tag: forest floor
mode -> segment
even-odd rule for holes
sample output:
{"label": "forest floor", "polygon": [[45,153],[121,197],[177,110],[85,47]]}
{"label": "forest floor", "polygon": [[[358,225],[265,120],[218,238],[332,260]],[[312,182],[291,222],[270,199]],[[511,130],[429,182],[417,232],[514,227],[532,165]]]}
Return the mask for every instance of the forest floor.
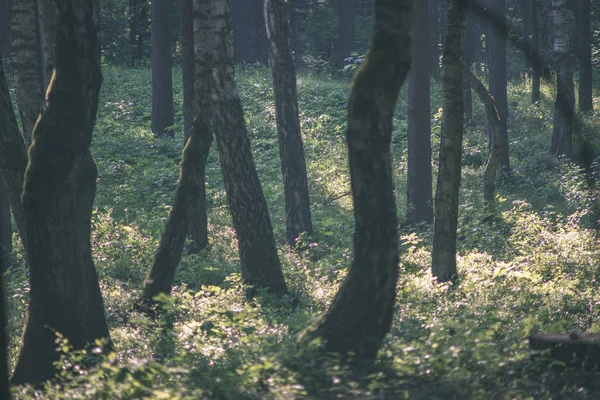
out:
{"label": "forest floor", "polygon": [[[207,171],[210,248],[198,255],[183,254],[172,297],[164,299],[165,312],[155,321],[134,310],[164,226],[179,174],[182,143],[182,95],[178,71],[174,79],[176,119],[174,139],[156,139],[150,131],[150,70],[128,69],[107,65],[93,145],[99,173],[92,234],[93,254],[99,274],[108,320],[117,351],[90,370],[85,370],[81,354],[67,350],[59,367],[63,381],[47,384],[43,390],[21,387],[15,390],[15,398],[114,399],[146,398],[167,399],[221,398],[226,399],[349,398],[470,399],[600,399],[600,373],[531,360],[527,336],[538,331],[566,333],[600,331],[600,250],[596,228],[597,188],[591,187],[579,164],[550,156],[554,90],[545,83],[540,106],[530,105],[527,80],[513,82],[509,87],[511,174],[500,177],[495,215],[484,213],[481,178],[487,155],[487,137],[482,106],[474,99],[474,116],[465,133],[458,243],[458,285],[437,284],[430,276],[432,227],[424,225],[412,230],[401,225],[401,259],[396,311],[392,329],[370,374],[357,378],[335,362],[327,364],[296,344],[296,337],[328,306],[346,273],[352,254],[353,219],[344,131],[350,79],[320,74],[300,74],[298,85],[301,120],[307,163],[315,237],[301,239],[307,250],[297,253],[285,247],[284,205],[270,72],[260,67],[240,67],[237,76],[255,161],[270,210],[290,295],[280,297],[263,293],[248,299],[239,275],[236,239],[230,220],[216,150],[212,148]],[[27,272],[21,267],[8,273],[10,364],[15,365],[28,295]],[[406,212],[406,90],[399,100],[392,145],[398,215],[401,221]],[[577,161],[583,146],[593,142],[600,150],[600,113],[577,118],[574,152]],[[441,116],[440,85],[432,85],[433,163],[436,172]]]}

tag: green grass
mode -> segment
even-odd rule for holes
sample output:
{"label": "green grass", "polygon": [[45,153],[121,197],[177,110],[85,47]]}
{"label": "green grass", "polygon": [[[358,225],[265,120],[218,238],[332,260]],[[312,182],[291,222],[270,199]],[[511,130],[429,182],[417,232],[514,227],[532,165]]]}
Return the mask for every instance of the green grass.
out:
{"label": "green grass", "polygon": [[[80,354],[68,351],[61,366],[63,377],[77,375],[60,385],[48,384],[41,393],[26,387],[16,388],[17,398],[120,399],[138,398],[191,399],[201,398],[248,399],[309,397],[314,398],[479,398],[599,398],[598,373],[575,370],[558,371],[530,360],[526,337],[534,331],[578,332],[600,330],[599,308],[600,250],[594,225],[595,189],[589,187],[578,166],[549,155],[553,105],[551,86],[544,86],[541,106],[530,106],[527,82],[513,82],[509,89],[512,176],[500,178],[496,217],[483,213],[481,176],[487,153],[485,118],[481,105],[474,100],[475,115],[466,132],[458,241],[460,282],[454,287],[437,284],[429,277],[432,227],[423,226],[415,230],[401,229],[401,259],[396,312],[391,331],[369,376],[358,377],[296,345],[296,336],[328,306],[345,275],[352,256],[353,221],[344,133],[349,80],[323,75],[305,74],[299,75],[299,98],[314,223],[317,232],[302,255],[285,248],[284,204],[269,71],[258,67],[241,67],[237,76],[256,164],[270,210],[283,267],[292,293],[282,298],[264,294],[249,300],[239,278],[237,250],[215,148],[211,153],[207,170],[210,248],[201,255],[183,255],[172,297],[165,300],[166,313],[155,321],[133,310],[162,232],[178,177],[182,143],[181,110],[176,114],[175,139],[155,139],[150,131],[150,71],[107,66],[93,145],[99,171],[98,190],[93,217],[93,253],[101,282],[108,320],[117,352],[90,371],[72,369],[83,361]],[[17,268],[8,274],[10,362],[15,364],[26,308],[28,288],[25,271]],[[406,205],[406,94],[403,90],[399,103],[392,146],[398,215],[403,219]],[[579,120],[580,131],[598,144],[600,118],[597,114]],[[432,126],[439,126],[440,86],[432,86]],[[180,76],[175,73],[175,109],[182,110]],[[434,129],[434,166],[436,170],[439,129]]]}

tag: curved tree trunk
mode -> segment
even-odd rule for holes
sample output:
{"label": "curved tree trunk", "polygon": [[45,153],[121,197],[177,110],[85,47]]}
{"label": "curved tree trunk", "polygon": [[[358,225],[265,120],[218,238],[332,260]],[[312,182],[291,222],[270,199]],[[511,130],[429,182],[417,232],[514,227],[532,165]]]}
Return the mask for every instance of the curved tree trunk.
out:
{"label": "curved tree trunk", "polygon": [[252,156],[250,144],[247,134],[243,111],[235,81],[232,49],[230,45],[231,33],[229,0],[212,0],[212,19],[214,39],[212,58],[214,64],[212,72],[214,91],[213,115],[215,132],[228,203],[238,240],[242,278],[246,283],[268,289],[272,292],[286,292],[287,290],[275,244],[269,212]]}
{"label": "curved tree trunk", "polygon": [[153,0],[151,6],[152,21],[151,25],[152,75],[152,125],[151,129],[155,136],[174,136],[174,132],[166,129],[173,125],[174,121],[171,62],[171,36],[170,1],[166,0]]}
{"label": "curved tree trunk", "polygon": [[176,269],[180,261],[187,234],[193,224],[193,220],[199,216],[193,212],[203,211],[204,218],[201,222],[206,230],[205,181],[205,168],[212,141],[212,135],[210,129],[210,106],[209,96],[211,84],[210,41],[206,39],[211,37],[210,24],[210,0],[195,0],[193,9],[194,23],[195,60],[196,64],[195,72],[196,98],[193,107],[195,118],[187,143],[183,151],[180,177],[171,211],[154,260],[150,274],[145,283],[143,297],[146,302],[150,302],[158,293],[170,293]]}
{"label": "curved tree trunk", "polygon": [[6,332],[5,301],[5,293],[3,277],[3,271],[0,270],[0,399],[10,400],[9,372],[7,359],[8,353],[7,349],[8,343]]}
{"label": "curved tree trunk", "polygon": [[453,280],[457,278],[456,261],[456,233],[458,218],[458,203],[461,174],[461,165],[463,126],[464,121],[462,91],[464,40],[468,0],[448,0],[448,26],[444,45],[442,75],[442,97],[443,105],[442,128],[440,143],[439,168],[435,201],[434,232],[432,259],[432,274],[441,282]]}
{"label": "curved tree trunk", "polygon": [[580,77],[579,84],[579,110],[583,112],[588,112],[593,110],[592,81],[591,42],[591,0],[578,0],[578,6],[579,16],[578,20],[579,34],[578,46],[579,52],[579,73]]}
{"label": "curved tree trunk", "polygon": [[299,120],[299,113],[297,99],[296,74],[289,39],[289,29],[283,0],[265,0],[265,19],[267,23],[267,32],[270,43],[270,57],[272,69],[278,137],[285,196],[286,220],[286,238],[289,245],[294,247],[299,236],[304,232],[310,235],[313,233],[305,158]]}
{"label": "curved tree trunk", "polygon": [[89,149],[95,122],[102,76],[100,70],[100,51],[97,37],[98,21],[98,10],[96,2],[89,0],[59,0],[56,49],[56,69],[48,94],[48,100],[35,129],[23,192],[23,204],[27,229],[25,237],[30,257],[30,302],[22,349],[12,378],[14,383],[38,383],[54,376],[54,363],[60,355],[55,350],[56,332],[62,334],[74,349],[82,349],[99,338],[109,338],[109,331],[105,320],[103,302],[91,253],[90,236],[92,207],[95,194],[97,169]]}
{"label": "curved tree trunk", "polygon": [[553,0],[554,28],[554,39],[553,48],[557,73],[557,91],[554,110],[554,123],[551,150],[553,154],[570,156],[572,148],[572,127],[575,101],[573,80],[570,62],[569,45],[570,38],[569,19],[569,13],[566,0]]}
{"label": "curved tree trunk", "polygon": [[43,83],[39,37],[38,33],[37,0],[20,0],[14,2],[12,13],[12,47],[13,85],[15,89],[15,94],[22,124],[23,134],[27,144],[31,143],[32,132],[43,102]]}
{"label": "curved tree trunk", "polygon": [[411,61],[410,16],[411,0],[375,0],[375,26],[372,41],[364,62],[355,76],[348,107],[348,122],[347,137],[355,221],[354,246],[354,258],[347,276],[329,309],[315,327],[309,329],[301,338],[306,341],[321,337],[326,351],[340,354],[343,358],[350,357],[369,362],[374,360],[384,338],[391,326],[398,273],[398,235],[390,150],[392,127],[392,118],[399,91],[407,76]]}
{"label": "curved tree trunk", "polygon": [[38,8],[40,31],[40,37],[42,61],[42,74],[44,85],[44,93],[47,88],[51,79],[54,67],[55,44],[56,36],[57,13],[55,0],[37,0]]}
{"label": "curved tree trunk", "polygon": [[408,80],[408,145],[407,194],[407,222],[412,225],[421,222],[431,223],[433,218],[432,197],[431,137],[430,120],[430,68],[429,53],[422,50],[430,47],[429,35],[429,1],[414,2],[413,19],[413,40],[412,54],[413,64]]}

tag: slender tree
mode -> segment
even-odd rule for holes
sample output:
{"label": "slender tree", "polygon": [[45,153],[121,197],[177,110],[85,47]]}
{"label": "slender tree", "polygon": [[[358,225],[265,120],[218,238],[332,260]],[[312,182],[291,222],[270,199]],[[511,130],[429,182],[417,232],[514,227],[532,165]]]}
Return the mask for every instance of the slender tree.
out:
{"label": "slender tree", "polygon": [[583,112],[593,111],[592,85],[591,38],[591,0],[578,0],[578,12],[579,16],[578,20],[579,34],[578,46],[579,54],[579,110]]}
{"label": "slender tree", "polygon": [[242,105],[236,88],[234,62],[228,39],[231,34],[229,0],[212,0],[212,14],[211,18],[213,42],[212,57],[213,62],[212,83],[214,90],[213,116],[215,132],[228,203],[238,240],[242,277],[246,283],[259,287],[267,288],[273,292],[283,292],[287,290],[275,244],[269,212],[254,163],[246,128]]}
{"label": "slender tree", "polygon": [[11,19],[12,0],[0,0],[0,53],[7,57],[9,57],[11,53]]}
{"label": "slender tree", "polygon": [[441,282],[453,280],[457,277],[456,260],[456,239],[457,233],[459,189],[461,177],[461,165],[463,126],[464,121],[462,91],[463,67],[462,59],[465,46],[465,34],[468,0],[448,0],[448,24],[444,45],[442,75],[442,99],[443,105],[442,128],[440,140],[439,167],[435,200],[434,233],[432,257],[432,274]]}
{"label": "slender tree", "polygon": [[210,117],[211,55],[210,38],[212,34],[210,23],[210,0],[194,0],[193,7],[193,31],[195,47],[195,80],[196,92],[194,106],[195,117],[189,138],[183,152],[180,176],[172,208],[156,254],[154,260],[151,271],[145,282],[143,297],[146,302],[150,302],[158,293],[170,293],[176,269],[179,263],[187,234],[193,224],[193,217],[198,218],[194,214],[200,208],[203,212],[204,218],[201,222],[206,230],[205,181],[205,168],[212,140],[212,134],[210,130]]}
{"label": "slender tree", "polygon": [[501,150],[502,154],[501,163],[501,167],[506,171],[510,170],[508,139],[508,112],[507,89],[507,36],[508,32],[506,22],[506,0],[488,0],[488,10],[500,23],[496,24],[490,19],[488,23],[488,52],[489,86],[490,92],[494,98],[500,118],[501,128]]}
{"label": "slender tree", "polygon": [[0,399],[10,400],[11,396],[10,394],[8,362],[7,358],[8,354],[7,348],[8,344],[6,331],[5,302],[3,271],[0,270]]}
{"label": "slender tree", "polygon": [[344,65],[344,60],[349,57],[354,48],[355,35],[356,5],[356,0],[338,0],[338,10],[339,14],[338,23],[338,37],[335,46],[335,53],[334,57],[336,65],[340,67]]}
{"label": "slender tree", "polygon": [[421,222],[431,223],[433,217],[432,200],[431,134],[430,123],[430,61],[428,52],[423,49],[429,49],[429,1],[417,1],[414,3],[412,32],[413,36],[412,55],[413,64],[408,80],[408,146],[407,193],[407,222],[412,225]]}
{"label": "slender tree", "polygon": [[6,185],[0,178],[0,275],[9,267],[10,254],[12,253],[12,231],[10,207]]}
{"label": "slender tree", "polygon": [[463,85],[463,92],[464,112],[466,121],[470,121],[473,116],[473,103],[471,91],[471,88],[467,74],[470,72],[470,68],[473,62],[474,62],[476,49],[479,40],[476,22],[476,15],[471,7],[469,7],[467,18],[466,30],[465,47],[464,63],[467,68],[464,68]]}
{"label": "slender tree", "polygon": [[266,33],[265,22],[263,14],[263,0],[231,0],[231,13],[233,32],[235,61],[238,63],[261,63],[266,64],[268,59],[268,41]]}
{"label": "slender tree", "polygon": [[531,69],[532,91],[531,97],[532,103],[536,103],[540,101],[540,89],[541,65],[539,39],[539,29],[537,0],[527,0],[525,3],[525,24],[526,38],[528,45],[527,61]]}
{"label": "slender tree", "polygon": [[553,49],[557,74],[557,91],[554,110],[554,123],[551,150],[553,154],[570,156],[572,148],[572,127],[574,112],[575,99],[573,78],[572,74],[569,49],[570,33],[569,13],[566,0],[552,0],[554,20],[554,36]]}
{"label": "slender tree", "polygon": [[151,6],[151,11],[152,19],[151,26],[152,48],[152,131],[155,136],[174,136],[173,131],[167,129],[173,125],[174,119],[171,66],[171,33],[170,4],[169,0],[153,0]]}
{"label": "slender tree", "polygon": [[315,326],[308,329],[301,338],[306,342],[319,337],[324,344],[325,350],[339,354],[344,358],[352,356],[365,361],[373,361],[384,338],[391,326],[398,273],[398,234],[390,149],[394,110],[399,91],[408,74],[411,62],[410,19],[412,0],[376,0],[374,33],[366,58],[355,76],[348,106],[348,119],[347,138],[355,222],[354,245],[354,257],[347,276],[329,309]]}
{"label": "slender tree", "polygon": [[305,232],[311,235],[313,230],[312,224],[304,150],[300,128],[297,98],[296,76],[289,38],[289,30],[284,2],[280,0],[265,0],[265,19],[267,23],[267,32],[270,44],[270,61],[272,68],[273,83],[277,128],[285,196],[286,214],[286,236],[288,244],[293,247],[301,233]]}
{"label": "slender tree", "polygon": [[431,44],[430,48],[430,72],[432,77],[439,80],[440,74],[440,54],[439,45],[440,27],[439,10],[438,6],[439,0],[428,0],[429,6],[429,43]]}
{"label": "slender tree", "polygon": [[95,120],[102,77],[100,70],[100,51],[97,34],[98,26],[98,8],[95,0],[57,0],[58,16],[56,44],[55,73],[48,93],[45,107],[35,128],[23,191],[23,206],[26,224],[25,240],[30,255],[30,301],[22,348],[12,379],[14,383],[38,383],[54,376],[54,363],[59,355],[55,350],[56,333],[63,335],[74,349],[82,349],[99,338],[110,338],[104,314],[103,302],[91,254],[90,235],[92,210],[96,184],[96,166],[89,149]]}
{"label": "slender tree", "polygon": [[289,0],[291,17],[290,15],[290,30],[292,46],[294,54],[295,66],[302,66],[303,58],[306,52],[306,27],[308,8],[307,0]]}

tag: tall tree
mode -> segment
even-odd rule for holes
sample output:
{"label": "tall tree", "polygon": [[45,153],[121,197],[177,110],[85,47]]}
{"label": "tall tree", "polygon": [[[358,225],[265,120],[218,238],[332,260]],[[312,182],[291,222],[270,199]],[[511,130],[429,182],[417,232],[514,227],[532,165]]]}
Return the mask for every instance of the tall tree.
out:
{"label": "tall tree", "polygon": [[12,379],[14,383],[37,383],[54,376],[54,364],[59,355],[55,350],[56,333],[62,334],[75,349],[82,349],[99,338],[110,338],[104,314],[104,306],[92,257],[90,239],[91,215],[95,193],[97,169],[89,148],[95,122],[102,76],[100,69],[100,51],[97,34],[98,26],[98,8],[95,0],[57,0],[58,16],[56,44],[55,72],[44,109],[35,128],[22,196],[26,225],[25,241],[30,255],[30,301],[22,348]]}
{"label": "tall tree", "polygon": [[578,20],[579,34],[578,46],[579,54],[579,110],[584,112],[593,111],[592,86],[591,34],[591,0],[578,0],[578,12],[579,16]]}
{"label": "tall tree", "polygon": [[570,156],[572,148],[572,127],[574,112],[575,99],[573,78],[572,74],[569,49],[570,33],[569,13],[566,0],[552,0],[554,23],[554,36],[553,49],[557,74],[557,89],[554,110],[554,121],[551,150],[553,154]]}
{"label": "tall tree", "polygon": [[273,292],[285,292],[287,289],[276,248],[268,209],[253,159],[242,107],[235,81],[234,61],[228,39],[231,34],[229,0],[212,0],[212,13],[211,17],[213,42],[212,56],[213,64],[212,84],[214,88],[213,116],[215,133],[228,203],[238,240],[242,277],[246,283],[259,287],[267,288]]}
{"label": "tall tree", "polygon": [[307,0],[289,0],[290,8],[290,30],[292,47],[294,54],[295,66],[302,66],[303,58],[306,52],[306,27],[308,8]]}
{"label": "tall tree", "polygon": [[467,18],[464,63],[467,68],[464,68],[463,85],[463,97],[465,120],[470,121],[473,116],[473,103],[471,91],[471,86],[467,75],[470,71],[471,66],[474,61],[476,50],[479,41],[476,21],[477,23],[477,17],[471,6],[469,8]]}
{"label": "tall tree", "polygon": [[270,62],[272,67],[273,85],[278,136],[285,197],[286,219],[286,238],[289,245],[293,247],[302,232],[310,234],[313,232],[305,158],[299,120],[299,113],[297,99],[296,74],[289,39],[289,30],[284,2],[280,0],[265,0],[265,17],[268,37],[270,44]]}
{"label": "tall tree", "polygon": [[487,37],[488,51],[489,87],[490,92],[494,98],[500,118],[501,130],[501,150],[502,154],[501,163],[501,167],[506,171],[510,170],[508,139],[508,112],[507,89],[507,37],[508,31],[506,23],[506,0],[488,0],[488,10],[491,15],[501,23],[496,24],[491,20],[488,21],[488,39]]}
{"label": "tall tree", "polygon": [[430,72],[432,77],[438,79],[440,75],[440,68],[439,63],[440,59],[439,42],[440,44],[439,36],[440,32],[439,21],[439,11],[438,6],[439,0],[428,0],[429,6],[429,43],[431,43],[430,50]]}
{"label": "tall tree", "polygon": [[430,48],[429,27],[429,1],[414,1],[412,33],[413,37],[412,52],[412,66],[408,81],[408,146],[407,193],[407,222],[412,225],[421,222],[431,223],[433,217],[432,200],[431,134],[430,123],[430,54],[425,50]]}
{"label": "tall tree", "polygon": [[384,338],[391,326],[398,273],[398,234],[390,149],[394,110],[399,91],[409,72],[411,60],[410,19],[412,0],[375,0],[375,25],[371,43],[365,60],[355,76],[348,107],[348,119],[347,138],[355,222],[354,245],[354,257],[347,276],[329,309],[315,326],[306,331],[301,340],[310,341],[317,337],[322,340],[327,351],[341,354],[343,358],[351,356],[368,361],[374,360]]}
{"label": "tall tree", "polygon": [[432,257],[432,274],[441,282],[449,281],[457,278],[456,259],[456,246],[459,190],[461,177],[461,166],[463,127],[464,118],[462,92],[463,66],[462,60],[465,46],[465,34],[468,0],[448,0],[448,20],[447,31],[444,43],[442,74],[442,99],[443,105],[442,130],[440,139],[439,168],[435,200],[434,233]]}
{"label": "tall tree", "polygon": [[525,13],[524,17],[525,21],[525,31],[528,48],[527,61],[531,69],[532,91],[531,97],[532,103],[536,103],[540,101],[540,88],[541,68],[542,64],[540,55],[539,34],[538,11],[537,0],[525,0]]}
{"label": "tall tree", "polygon": [[268,41],[266,33],[265,22],[263,14],[263,0],[231,0],[231,14],[233,30],[235,62],[240,63],[261,63],[266,64],[268,59]]}
{"label": "tall tree", "polygon": [[57,14],[55,0],[37,0],[39,20],[42,67],[43,89],[45,91],[50,81],[54,67],[54,59],[56,32]]}
{"label": "tall tree", "polygon": [[23,134],[28,145],[31,141],[33,127],[38,117],[42,102],[43,83],[39,36],[38,31],[37,0],[20,0],[14,2],[12,12],[12,46],[13,84],[22,124]]}
{"label": "tall tree", "polygon": [[3,277],[4,275],[2,270],[0,270],[0,398],[7,400],[10,400],[9,372],[7,358],[8,353],[7,348],[8,344],[6,330],[5,304],[4,284]]}
{"label": "tall tree", "polygon": [[205,179],[205,168],[212,140],[212,134],[210,130],[211,114],[210,94],[211,82],[211,55],[210,38],[212,34],[210,23],[210,0],[194,0],[193,7],[193,43],[195,43],[195,90],[193,110],[195,117],[192,127],[189,132],[190,136],[183,151],[180,176],[172,208],[148,277],[145,282],[143,297],[146,302],[150,302],[158,293],[170,293],[175,272],[180,260],[187,233],[193,225],[199,208],[203,212],[204,220],[200,222],[206,230]]}
{"label": "tall tree", "polygon": [[339,14],[338,23],[338,35],[335,47],[335,54],[334,58],[337,66],[344,66],[344,60],[349,57],[351,53],[354,49],[355,35],[356,30],[355,26],[356,22],[356,0],[338,0],[338,10]]}
{"label": "tall tree", "polygon": [[9,267],[10,254],[12,253],[12,229],[11,220],[10,205],[6,186],[0,178],[0,275]]}
{"label": "tall tree", "polygon": [[11,18],[12,0],[0,0],[0,53],[7,57],[11,56]]}
{"label": "tall tree", "polygon": [[171,35],[170,0],[153,0],[151,6],[151,21],[152,79],[152,131],[155,136],[174,136],[174,132],[168,129],[174,122],[172,83],[171,67],[172,63],[171,58]]}

